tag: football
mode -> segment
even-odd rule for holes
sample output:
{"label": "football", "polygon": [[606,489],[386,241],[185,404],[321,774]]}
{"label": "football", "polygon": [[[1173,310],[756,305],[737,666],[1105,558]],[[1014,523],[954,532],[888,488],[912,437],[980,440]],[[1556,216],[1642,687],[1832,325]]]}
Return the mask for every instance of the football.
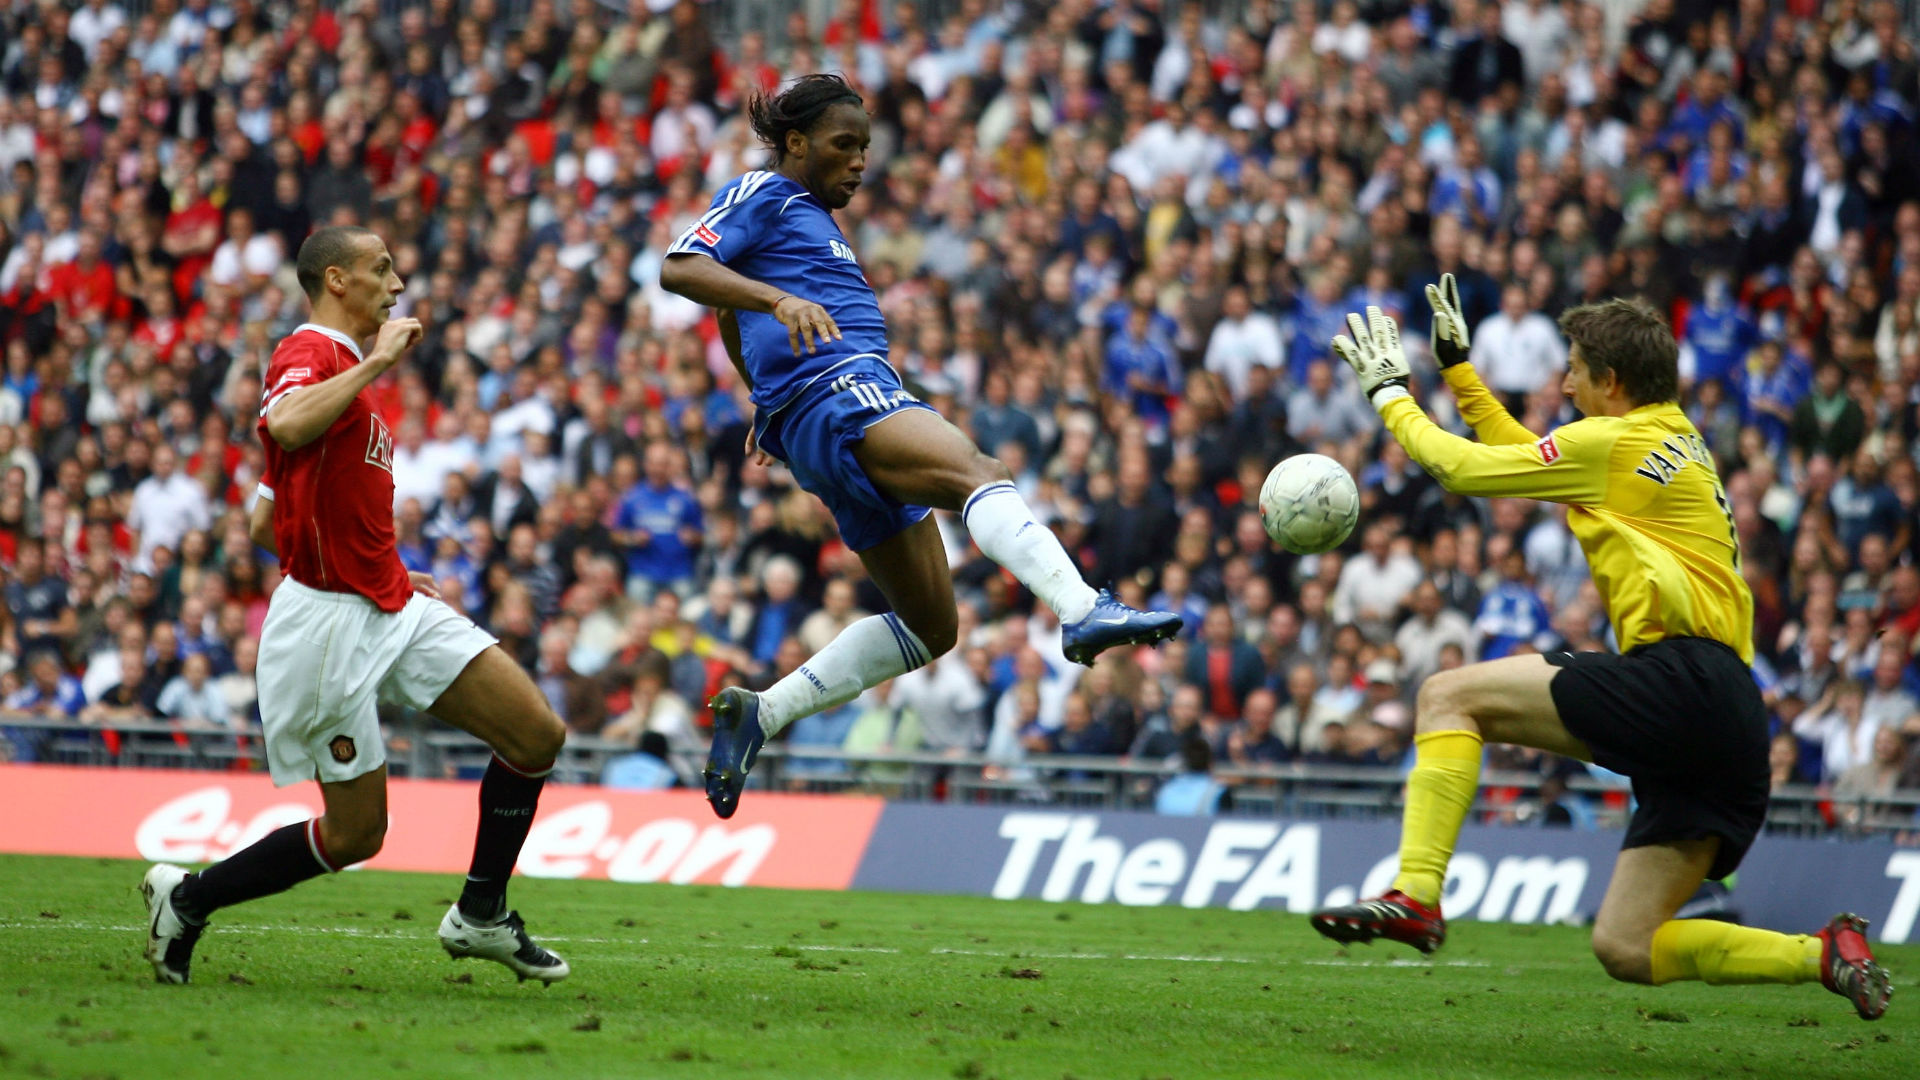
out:
{"label": "football", "polygon": [[1296,554],[1317,554],[1336,548],[1352,533],[1361,509],[1356,483],[1345,467],[1332,458],[1318,454],[1302,454],[1285,459],[1273,468],[1263,484],[1258,504],[1268,536],[1285,549]]}

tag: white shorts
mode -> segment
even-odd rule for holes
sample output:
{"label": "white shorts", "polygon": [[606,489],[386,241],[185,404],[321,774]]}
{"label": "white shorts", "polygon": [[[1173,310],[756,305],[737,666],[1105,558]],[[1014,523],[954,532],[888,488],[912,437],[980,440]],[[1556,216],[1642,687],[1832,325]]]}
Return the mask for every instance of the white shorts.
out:
{"label": "white shorts", "polygon": [[475,657],[498,640],[439,600],[415,592],[400,613],[385,613],[361,595],[316,590],[285,577],[274,592],[261,635],[256,678],[270,773],[277,787],[308,780],[339,783],[373,771],[386,762],[376,708],[381,702],[427,710]]}

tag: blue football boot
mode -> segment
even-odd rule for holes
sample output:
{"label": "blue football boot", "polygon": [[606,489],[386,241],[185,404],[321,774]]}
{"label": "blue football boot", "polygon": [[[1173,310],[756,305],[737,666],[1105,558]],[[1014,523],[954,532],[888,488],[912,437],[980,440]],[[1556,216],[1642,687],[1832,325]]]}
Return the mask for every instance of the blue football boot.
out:
{"label": "blue football boot", "polygon": [[713,739],[707,764],[703,772],[707,798],[718,816],[723,819],[730,818],[736,810],[745,781],[766,738],[758,720],[759,700],[757,693],[739,687],[729,687],[721,691],[709,703],[713,711]]}
{"label": "blue football boot", "polygon": [[1135,610],[1121,603],[1107,590],[1100,590],[1094,607],[1087,617],[1063,627],[1063,650],[1067,660],[1089,667],[1101,652],[1120,645],[1153,644],[1171,639],[1183,628],[1183,617],[1171,612]]}

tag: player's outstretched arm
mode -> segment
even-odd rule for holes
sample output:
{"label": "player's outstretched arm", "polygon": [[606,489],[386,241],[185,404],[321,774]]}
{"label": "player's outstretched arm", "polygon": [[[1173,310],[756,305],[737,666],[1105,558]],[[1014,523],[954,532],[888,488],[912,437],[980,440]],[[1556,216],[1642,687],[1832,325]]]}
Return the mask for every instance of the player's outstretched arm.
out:
{"label": "player's outstretched arm", "polygon": [[1584,420],[1561,428],[1545,439],[1494,445],[1462,439],[1434,424],[1406,389],[1407,367],[1395,323],[1376,308],[1369,308],[1365,322],[1357,315],[1347,316],[1352,336],[1341,335],[1333,341],[1334,352],[1348,362],[1391,433],[1417,462],[1449,491],[1464,495],[1525,497],[1581,505],[1595,505],[1605,497],[1613,435],[1600,421]]}
{"label": "player's outstretched arm", "polygon": [[809,353],[830,340],[841,340],[841,332],[830,314],[820,305],[738,273],[703,252],[673,252],[666,257],[660,271],[661,287],[710,308],[738,311],[744,310],[773,315],[787,329],[794,354],[799,355],[803,345]]}
{"label": "player's outstretched arm", "polygon": [[396,364],[402,355],[421,339],[423,331],[418,318],[391,319],[381,326],[372,349],[361,362],[323,381],[282,396],[272,403],[266,416],[268,432],[283,449],[292,451],[323,435],[340,416],[359,392]]}
{"label": "player's outstretched arm", "polygon": [[1453,391],[1461,413],[1483,443],[1494,444],[1532,443],[1540,436],[1518,422],[1485,386],[1470,362],[1471,346],[1469,331],[1460,299],[1457,281],[1452,273],[1443,274],[1438,285],[1428,285],[1424,292],[1432,312],[1430,344],[1433,356],[1445,380]]}

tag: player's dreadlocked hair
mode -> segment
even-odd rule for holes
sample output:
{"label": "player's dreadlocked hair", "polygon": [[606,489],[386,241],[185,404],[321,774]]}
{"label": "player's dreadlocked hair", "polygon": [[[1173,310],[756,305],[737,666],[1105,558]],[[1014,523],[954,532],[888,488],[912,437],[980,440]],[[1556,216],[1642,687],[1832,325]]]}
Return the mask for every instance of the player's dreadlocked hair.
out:
{"label": "player's dreadlocked hair", "polygon": [[776,165],[784,159],[786,152],[786,136],[790,130],[808,134],[830,108],[839,104],[863,105],[860,93],[840,75],[827,73],[804,75],[774,97],[757,91],[750,97],[747,106],[749,119],[756,136],[772,150]]}
{"label": "player's dreadlocked hair", "polygon": [[332,267],[349,267],[358,253],[360,237],[375,235],[370,230],[355,226],[327,226],[317,230],[302,243],[296,258],[296,269],[298,282],[310,300],[317,299],[325,287],[325,272]]}

